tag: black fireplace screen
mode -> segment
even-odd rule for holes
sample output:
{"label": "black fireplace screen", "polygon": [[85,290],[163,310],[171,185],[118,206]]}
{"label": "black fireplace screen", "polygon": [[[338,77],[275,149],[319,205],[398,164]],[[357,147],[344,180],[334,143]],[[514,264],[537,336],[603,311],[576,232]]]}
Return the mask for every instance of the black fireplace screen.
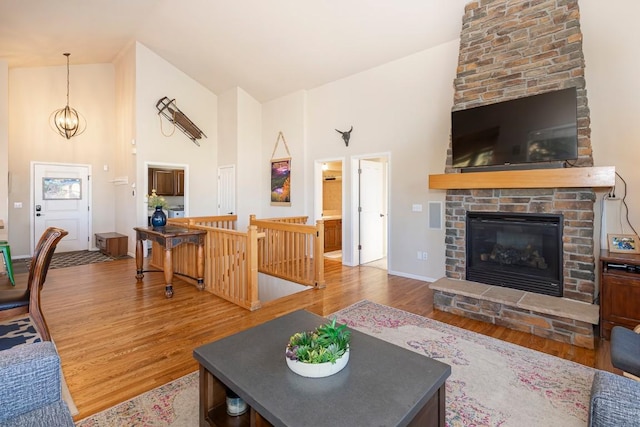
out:
{"label": "black fireplace screen", "polygon": [[562,263],[562,234],[563,216],[554,214],[528,214],[506,213],[467,212],[466,233],[466,280],[555,296],[563,296],[562,284],[563,280]]}

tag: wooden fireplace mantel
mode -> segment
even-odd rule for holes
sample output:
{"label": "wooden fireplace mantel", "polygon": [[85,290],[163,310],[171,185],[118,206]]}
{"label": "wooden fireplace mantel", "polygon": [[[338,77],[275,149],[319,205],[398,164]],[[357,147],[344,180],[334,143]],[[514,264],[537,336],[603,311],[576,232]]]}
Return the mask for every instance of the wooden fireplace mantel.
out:
{"label": "wooden fireplace mantel", "polygon": [[615,167],[610,166],[602,167],[584,167],[503,171],[456,173],[429,175],[429,189],[466,189],[527,188],[576,188],[583,187],[603,188],[615,186]]}

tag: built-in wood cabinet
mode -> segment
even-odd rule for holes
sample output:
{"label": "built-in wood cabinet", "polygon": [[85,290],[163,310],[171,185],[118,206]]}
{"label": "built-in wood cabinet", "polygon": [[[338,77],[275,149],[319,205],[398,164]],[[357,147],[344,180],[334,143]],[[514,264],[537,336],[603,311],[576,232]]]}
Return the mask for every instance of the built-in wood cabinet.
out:
{"label": "built-in wood cabinet", "polygon": [[609,339],[612,327],[619,325],[632,329],[640,324],[640,284],[640,255],[612,253],[603,249],[600,256],[600,333],[602,338]]}
{"label": "built-in wood cabinet", "polygon": [[155,189],[157,194],[161,196],[180,196],[184,195],[184,170],[149,168],[149,174],[148,179],[149,185],[148,194],[151,194],[152,189]]}
{"label": "built-in wood cabinet", "polygon": [[174,172],[175,194],[177,196],[183,196],[184,194],[184,189],[185,185],[184,178],[184,170],[175,170]]}
{"label": "built-in wood cabinet", "polygon": [[342,236],[342,223],[341,219],[335,219],[331,220],[324,220],[324,252],[329,252],[339,250],[341,250],[342,246],[341,238]]}

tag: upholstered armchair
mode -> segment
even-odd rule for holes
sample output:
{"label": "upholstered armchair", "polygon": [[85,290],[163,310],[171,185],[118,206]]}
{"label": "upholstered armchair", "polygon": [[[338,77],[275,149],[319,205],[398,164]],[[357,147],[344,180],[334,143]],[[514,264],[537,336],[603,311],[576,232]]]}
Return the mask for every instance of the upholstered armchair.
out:
{"label": "upholstered armchair", "polygon": [[640,382],[640,325],[637,325],[634,330],[627,329],[621,326],[615,326],[611,332],[611,359],[613,366],[623,371],[625,376]]}

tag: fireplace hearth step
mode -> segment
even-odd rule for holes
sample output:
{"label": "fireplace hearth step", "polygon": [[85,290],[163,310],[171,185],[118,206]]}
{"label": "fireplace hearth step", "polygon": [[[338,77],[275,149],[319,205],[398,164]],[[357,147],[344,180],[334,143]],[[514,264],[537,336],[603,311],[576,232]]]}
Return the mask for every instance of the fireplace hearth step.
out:
{"label": "fireplace hearth step", "polygon": [[599,306],[595,304],[590,304],[580,301],[528,292],[497,286],[488,285],[476,282],[446,278],[441,278],[430,284],[430,288],[434,290],[493,302],[538,313],[556,316],[588,323],[595,325],[599,323]]}
{"label": "fireplace hearth step", "polygon": [[599,306],[575,300],[528,292],[499,286],[495,286],[464,280],[442,278],[429,285],[434,293],[434,308],[457,315],[497,325],[589,349],[595,348],[595,326],[599,321]]}

